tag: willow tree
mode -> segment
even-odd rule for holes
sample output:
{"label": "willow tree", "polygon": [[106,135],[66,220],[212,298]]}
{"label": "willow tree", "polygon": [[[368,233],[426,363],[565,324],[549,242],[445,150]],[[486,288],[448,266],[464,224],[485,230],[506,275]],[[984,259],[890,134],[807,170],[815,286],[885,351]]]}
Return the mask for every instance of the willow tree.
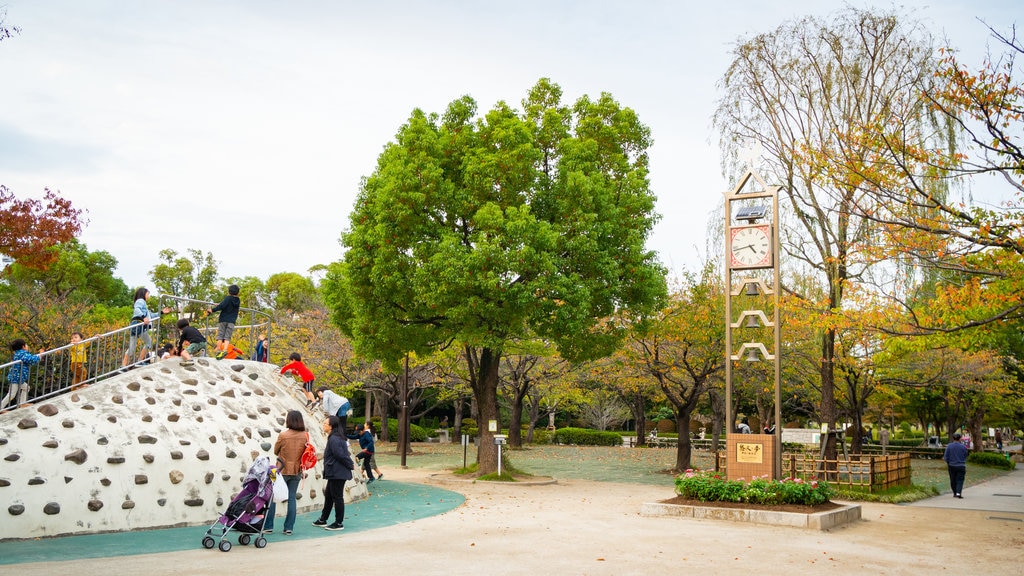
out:
{"label": "willow tree", "polygon": [[[819,414],[822,422],[835,426],[837,415],[835,396],[836,322],[848,304],[849,287],[865,282],[879,261],[887,258],[875,251],[875,224],[864,215],[871,211],[869,185],[858,173],[876,157],[871,145],[844,137],[869,121],[914,126],[933,126],[933,112],[923,96],[936,68],[931,37],[915,20],[893,11],[879,14],[849,7],[826,19],[810,17],[789,21],[770,32],[739,40],[733,50],[734,59],[720,82],[721,95],[714,121],[720,131],[726,169],[734,175],[747,168],[740,165],[741,151],[752,144],[764,150],[761,165],[756,167],[767,179],[783,186],[782,247],[785,267],[818,276],[828,288],[824,299],[798,294],[808,308],[819,313],[821,399]],[[941,137],[941,133],[923,128],[912,133]],[[931,180],[924,183],[939,194],[942,186]],[[835,442],[829,442],[828,453],[835,454]]]}
{"label": "willow tree", "polygon": [[664,271],[645,243],[657,218],[648,179],[649,130],[631,109],[622,106],[607,92],[595,100],[583,95],[571,107],[561,104],[561,87],[543,78],[530,90],[519,111],[502,101],[478,118],[476,102],[468,96],[452,101],[441,116],[416,109],[381,153],[373,173],[365,178],[342,240],[346,250],[343,262],[330,268],[327,299],[334,307],[336,321],[353,339],[357,353],[380,359],[394,370],[409,351],[421,355],[452,345],[462,348],[480,417],[479,472],[484,475],[497,470],[497,450],[487,423],[498,420],[497,394],[500,360],[509,344],[535,337],[553,342],[566,360],[583,360],[611,353],[624,336],[625,327],[611,320],[622,309],[650,310],[665,293]]}

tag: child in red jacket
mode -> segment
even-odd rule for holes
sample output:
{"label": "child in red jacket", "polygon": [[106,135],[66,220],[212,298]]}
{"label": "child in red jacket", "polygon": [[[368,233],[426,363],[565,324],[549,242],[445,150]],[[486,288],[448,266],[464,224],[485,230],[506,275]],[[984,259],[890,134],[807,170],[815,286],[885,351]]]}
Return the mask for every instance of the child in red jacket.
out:
{"label": "child in red jacket", "polygon": [[304,392],[307,399],[306,407],[309,408],[313,403],[315,399],[313,393],[315,378],[313,374],[306,365],[302,363],[300,354],[294,351],[289,357],[291,362],[282,367],[280,373],[282,374],[291,373],[297,375],[303,382]]}

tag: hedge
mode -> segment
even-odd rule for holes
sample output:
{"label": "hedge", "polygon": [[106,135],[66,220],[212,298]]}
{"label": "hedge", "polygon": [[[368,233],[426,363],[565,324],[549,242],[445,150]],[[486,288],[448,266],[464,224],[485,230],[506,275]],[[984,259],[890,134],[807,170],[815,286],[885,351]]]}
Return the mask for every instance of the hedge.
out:
{"label": "hedge", "polygon": [[967,461],[971,463],[989,467],[999,468],[1009,470],[1014,470],[1015,464],[1007,455],[989,452],[970,452]]}
{"label": "hedge", "polygon": [[606,446],[622,446],[622,438],[618,433],[612,432],[578,428],[560,428],[554,434],[554,442],[558,444],[579,445]]}

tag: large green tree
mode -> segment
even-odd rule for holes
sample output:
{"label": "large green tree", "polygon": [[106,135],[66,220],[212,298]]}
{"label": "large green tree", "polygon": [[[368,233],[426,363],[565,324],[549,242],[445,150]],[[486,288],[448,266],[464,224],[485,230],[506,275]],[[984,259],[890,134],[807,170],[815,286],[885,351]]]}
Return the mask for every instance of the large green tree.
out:
{"label": "large green tree", "polygon": [[[188,256],[180,255],[173,249],[166,249],[159,252],[160,263],[151,268],[150,275],[155,287],[154,292],[162,293],[203,302],[215,301],[219,302],[224,292],[216,287],[218,276],[218,264],[211,253],[205,253],[196,249],[187,249]],[[202,309],[202,305],[196,304],[191,308]]]}
{"label": "large green tree", "polygon": [[622,106],[606,93],[594,100],[584,95],[571,106],[563,105],[561,87],[543,78],[530,90],[519,111],[503,101],[479,118],[475,101],[467,96],[451,102],[442,116],[415,110],[380,156],[375,171],[365,179],[342,240],[346,250],[344,261],[329,271],[329,296],[342,330],[351,335],[357,352],[380,359],[395,368],[408,351],[424,354],[453,344],[465,349],[471,386],[479,408],[481,441],[478,445],[479,473],[493,473],[497,467],[497,451],[486,422],[498,419],[497,391],[500,361],[507,344],[525,338],[551,340],[568,361],[610,354],[625,335],[625,327],[611,320],[619,309],[651,309],[665,293],[664,271],[645,244],[657,217],[648,179],[649,130],[631,109]]}
{"label": "large green tree", "polygon": [[[90,304],[103,304],[109,306],[130,306],[132,293],[122,279],[113,275],[119,261],[106,251],[92,252],[75,238],[47,249],[46,258],[50,263],[47,269],[43,270],[17,262],[11,264],[5,272],[7,282],[38,283],[49,294],[63,298],[73,296]],[[4,288],[0,286],[0,294]]]}

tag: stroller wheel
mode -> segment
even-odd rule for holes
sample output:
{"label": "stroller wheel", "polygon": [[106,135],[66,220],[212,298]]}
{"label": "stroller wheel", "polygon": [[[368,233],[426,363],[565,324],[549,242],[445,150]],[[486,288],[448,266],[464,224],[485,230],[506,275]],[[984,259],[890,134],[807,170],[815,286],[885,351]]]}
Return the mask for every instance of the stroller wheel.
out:
{"label": "stroller wheel", "polygon": [[254,545],[256,546],[254,547],[261,549],[266,547],[267,543],[267,539],[263,537],[258,537],[255,541]]}
{"label": "stroller wheel", "polygon": [[219,544],[219,549],[223,552],[227,552],[231,550],[232,546],[230,542],[226,540],[222,540]]}
{"label": "stroller wheel", "polygon": [[203,547],[207,549],[211,549],[215,547],[216,544],[215,539],[209,536],[205,536],[202,541]]}
{"label": "stroller wheel", "polygon": [[239,544],[244,546],[249,544],[251,540],[251,536],[248,534],[243,534],[239,536],[238,540]]}

